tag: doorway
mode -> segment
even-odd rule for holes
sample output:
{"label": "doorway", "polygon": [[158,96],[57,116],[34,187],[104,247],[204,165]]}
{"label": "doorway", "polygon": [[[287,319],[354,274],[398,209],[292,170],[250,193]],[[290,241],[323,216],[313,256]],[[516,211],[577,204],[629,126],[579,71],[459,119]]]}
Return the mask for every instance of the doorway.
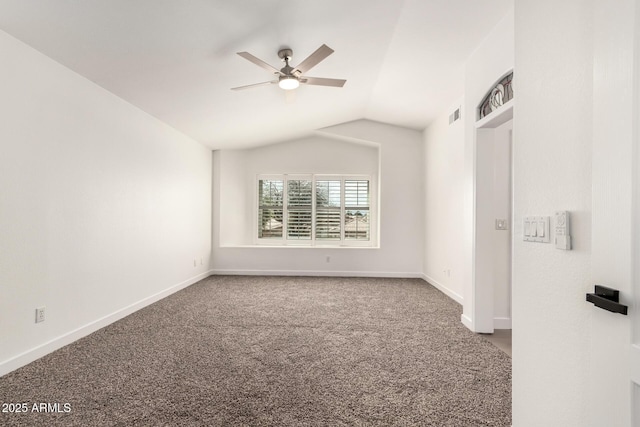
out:
{"label": "doorway", "polygon": [[513,222],[512,207],[513,202],[512,183],[513,106],[512,102],[485,119],[478,121],[475,130],[476,165],[475,170],[475,228],[473,250],[473,273],[471,318],[468,327],[476,333],[493,333],[495,329],[511,329],[511,279]]}

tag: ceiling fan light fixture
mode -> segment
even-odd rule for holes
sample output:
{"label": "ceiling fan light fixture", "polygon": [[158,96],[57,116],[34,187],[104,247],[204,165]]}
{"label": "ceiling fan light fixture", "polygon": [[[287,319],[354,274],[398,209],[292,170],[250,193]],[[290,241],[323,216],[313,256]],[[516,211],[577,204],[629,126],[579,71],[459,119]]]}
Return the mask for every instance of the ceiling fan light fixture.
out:
{"label": "ceiling fan light fixture", "polygon": [[279,87],[285,90],[291,90],[296,89],[299,85],[300,84],[298,79],[294,76],[281,76],[279,77],[279,81],[278,83]]}
{"label": "ceiling fan light fixture", "polygon": [[295,67],[290,66],[289,62],[293,53],[290,48],[286,48],[278,50],[278,56],[286,65],[279,70],[262,60],[247,52],[237,52],[238,55],[260,67],[265,69],[279,78],[270,81],[231,88],[231,90],[239,90],[278,83],[279,87],[284,90],[289,91],[298,88],[300,84],[322,86],[338,87],[342,88],[347,81],[343,79],[323,78],[305,76],[304,74],[335,51],[324,44]]}

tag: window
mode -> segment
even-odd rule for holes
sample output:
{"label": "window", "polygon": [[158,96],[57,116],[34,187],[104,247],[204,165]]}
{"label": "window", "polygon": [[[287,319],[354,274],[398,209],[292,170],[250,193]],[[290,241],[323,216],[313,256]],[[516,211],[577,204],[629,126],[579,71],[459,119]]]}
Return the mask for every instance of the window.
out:
{"label": "window", "polygon": [[258,242],[273,244],[304,245],[370,246],[372,242],[371,193],[370,177],[356,176],[279,175],[258,177]]}
{"label": "window", "polygon": [[320,180],[316,182],[316,193],[315,236],[317,240],[340,240],[341,236],[341,180]]}
{"label": "window", "polygon": [[310,240],[312,235],[312,197],[313,189],[311,180],[288,180],[287,189],[287,239]]}
{"label": "window", "polygon": [[283,180],[259,180],[259,202],[258,213],[259,223],[258,234],[259,238],[282,238],[283,226]]}
{"label": "window", "polygon": [[345,180],[345,218],[344,222],[345,232],[345,239],[362,240],[369,240],[370,227],[369,208],[369,181],[365,180]]}

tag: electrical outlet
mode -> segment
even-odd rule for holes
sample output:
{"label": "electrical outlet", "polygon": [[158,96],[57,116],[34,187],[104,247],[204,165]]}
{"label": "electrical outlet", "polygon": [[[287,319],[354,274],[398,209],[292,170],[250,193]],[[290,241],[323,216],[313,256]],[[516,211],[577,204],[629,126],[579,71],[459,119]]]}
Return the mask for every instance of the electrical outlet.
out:
{"label": "electrical outlet", "polygon": [[326,256],[326,263],[330,263],[331,258],[330,256]]}
{"label": "electrical outlet", "polygon": [[193,261],[193,266],[196,267],[197,266],[197,262],[195,258]]}
{"label": "electrical outlet", "polygon": [[40,307],[36,309],[36,320],[35,318],[36,323],[40,323],[45,321],[45,307]]}

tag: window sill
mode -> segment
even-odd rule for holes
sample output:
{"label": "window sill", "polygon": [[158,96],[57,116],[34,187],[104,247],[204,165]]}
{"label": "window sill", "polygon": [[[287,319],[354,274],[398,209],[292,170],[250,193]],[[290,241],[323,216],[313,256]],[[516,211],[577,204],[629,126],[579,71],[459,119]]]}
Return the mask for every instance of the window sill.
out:
{"label": "window sill", "polygon": [[220,245],[219,248],[251,249],[259,248],[260,249],[300,249],[307,250],[320,249],[324,250],[333,249],[380,249],[380,245],[364,246],[350,246],[346,245],[342,246],[332,245],[274,245],[263,244],[243,245],[235,245]]}

